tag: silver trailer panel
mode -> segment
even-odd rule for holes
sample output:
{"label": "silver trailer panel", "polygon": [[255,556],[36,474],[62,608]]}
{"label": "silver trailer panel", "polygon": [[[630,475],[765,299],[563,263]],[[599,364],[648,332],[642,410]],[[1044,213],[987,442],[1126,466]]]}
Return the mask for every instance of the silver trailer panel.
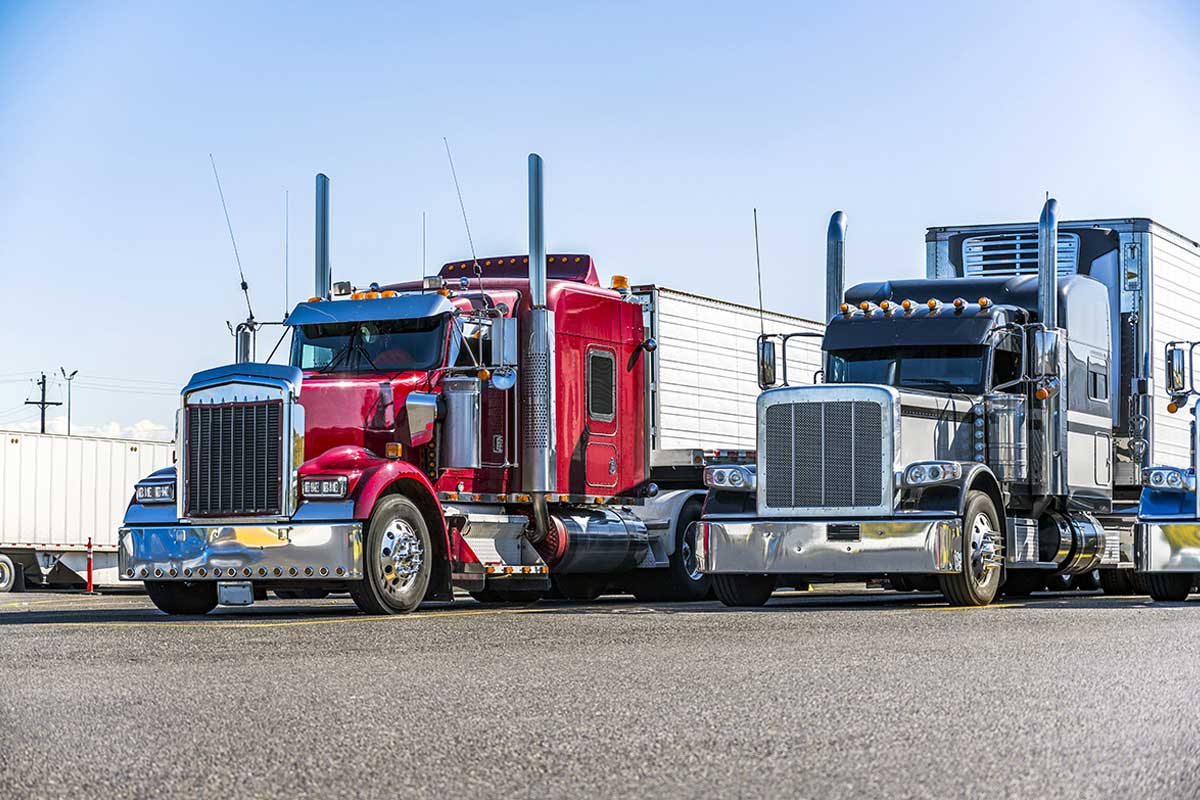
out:
{"label": "silver trailer panel", "polygon": [[136,482],[155,471],[172,463],[174,444],[165,442],[0,431],[0,548],[25,547],[84,548],[90,536],[95,547],[116,549],[117,535]]}
{"label": "silver trailer panel", "polygon": [[[642,286],[633,288],[635,298],[643,305],[647,328],[659,346],[652,354],[649,392],[651,465],[676,464],[677,453],[756,449],[756,407],[760,390],[757,383],[757,338],[764,327],[767,333],[823,332],[824,324],[767,310],[760,318],[759,309],[664,287]],[[821,338],[802,338],[789,341],[787,371],[791,383],[813,383],[815,374],[821,369]]]}

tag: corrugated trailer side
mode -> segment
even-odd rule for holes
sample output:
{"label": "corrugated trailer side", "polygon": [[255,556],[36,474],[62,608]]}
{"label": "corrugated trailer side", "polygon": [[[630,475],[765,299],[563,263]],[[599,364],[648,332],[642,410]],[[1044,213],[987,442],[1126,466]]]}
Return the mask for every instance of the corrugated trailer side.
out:
{"label": "corrugated trailer side", "polygon": [[1151,277],[1150,317],[1152,346],[1150,372],[1153,377],[1153,396],[1151,416],[1153,430],[1151,464],[1187,468],[1191,462],[1189,440],[1191,417],[1187,413],[1169,414],[1166,409],[1170,399],[1166,391],[1166,377],[1163,371],[1163,361],[1166,345],[1172,341],[1200,341],[1200,245],[1156,223],[1151,223],[1145,238],[1149,260],[1147,272]]}
{"label": "corrugated trailer side", "polygon": [[[822,323],[770,311],[761,313],[756,308],[663,287],[639,287],[635,291],[647,310],[647,324],[659,345],[653,362],[650,404],[654,417],[651,438],[651,463],[669,463],[682,451],[753,450],[756,444],[756,404],[760,390],[757,384],[757,340],[760,333],[824,332]],[[820,366],[820,338],[792,339],[788,347],[788,376],[793,383],[811,383]]]}
{"label": "corrugated trailer side", "polygon": [[135,483],[153,471],[172,463],[174,444],[164,442],[0,431],[0,552],[24,568],[27,578],[71,582],[79,580],[88,538],[94,542],[95,568],[107,582],[107,572],[115,569],[116,535]]}

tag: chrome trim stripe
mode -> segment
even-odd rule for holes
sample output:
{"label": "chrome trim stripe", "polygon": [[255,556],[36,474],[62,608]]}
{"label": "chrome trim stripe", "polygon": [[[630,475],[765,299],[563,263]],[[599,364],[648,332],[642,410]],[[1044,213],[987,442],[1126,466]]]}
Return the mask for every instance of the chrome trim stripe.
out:
{"label": "chrome trim stripe", "polygon": [[1136,566],[1139,571],[1156,572],[1200,572],[1200,519],[1182,523],[1143,523],[1137,527]]}

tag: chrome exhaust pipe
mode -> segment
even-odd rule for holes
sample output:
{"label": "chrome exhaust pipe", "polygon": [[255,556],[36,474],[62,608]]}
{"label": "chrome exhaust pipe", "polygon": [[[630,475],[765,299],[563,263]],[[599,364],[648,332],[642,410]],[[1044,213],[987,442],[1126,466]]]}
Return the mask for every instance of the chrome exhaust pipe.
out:
{"label": "chrome exhaust pipe", "polygon": [[315,254],[315,276],[314,295],[323,299],[329,299],[331,295],[331,276],[329,241],[329,178],[323,174],[317,174],[316,179],[316,187]]}
{"label": "chrome exhaust pipe", "polygon": [[831,215],[827,235],[827,262],[826,307],[825,318],[827,322],[839,313],[844,294],[845,270],[845,251],[848,220],[845,213],[840,210]]}
{"label": "chrome exhaust pipe", "polygon": [[547,274],[544,229],[543,162],[538,154],[530,154],[528,158],[529,243],[530,325],[525,351],[524,375],[521,473],[523,489],[533,497],[534,523],[529,538],[535,544],[542,541],[549,535],[551,522],[547,505],[547,494],[556,491],[557,477],[554,362],[554,341],[553,318],[547,307]]}
{"label": "chrome exhaust pipe", "polygon": [[1050,197],[1045,203],[1039,220],[1038,233],[1038,264],[1039,268],[1038,305],[1040,320],[1048,329],[1052,330],[1058,327],[1058,280],[1057,257],[1058,221],[1058,205],[1056,199]]}

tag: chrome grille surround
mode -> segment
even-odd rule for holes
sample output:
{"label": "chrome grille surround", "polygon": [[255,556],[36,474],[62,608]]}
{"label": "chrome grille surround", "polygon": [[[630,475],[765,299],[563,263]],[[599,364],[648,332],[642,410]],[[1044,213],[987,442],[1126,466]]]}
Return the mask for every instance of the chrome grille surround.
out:
{"label": "chrome grille surround", "polygon": [[846,384],[780,388],[762,393],[758,406],[758,515],[766,517],[851,516],[887,516],[893,514],[899,440],[899,394],[890,387]]}
{"label": "chrome grille surround", "polygon": [[198,374],[184,390],[177,421],[178,462],[177,489],[177,512],[179,520],[282,520],[294,515],[298,503],[298,469],[303,460],[304,438],[304,409],[297,403],[302,377],[298,369],[247,363]]}

